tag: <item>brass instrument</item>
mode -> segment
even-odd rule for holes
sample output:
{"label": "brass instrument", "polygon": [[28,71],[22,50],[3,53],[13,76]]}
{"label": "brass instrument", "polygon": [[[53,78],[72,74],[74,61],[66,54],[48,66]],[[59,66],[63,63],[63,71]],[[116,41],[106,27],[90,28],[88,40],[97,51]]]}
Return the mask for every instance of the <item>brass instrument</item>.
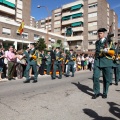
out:
{"label": "brass instrument", "polygon": [[[76,61],[76,59],[77,58],[73,57],[69,60]],[[66,64],[70,61],[67,59],[65,63]]]}

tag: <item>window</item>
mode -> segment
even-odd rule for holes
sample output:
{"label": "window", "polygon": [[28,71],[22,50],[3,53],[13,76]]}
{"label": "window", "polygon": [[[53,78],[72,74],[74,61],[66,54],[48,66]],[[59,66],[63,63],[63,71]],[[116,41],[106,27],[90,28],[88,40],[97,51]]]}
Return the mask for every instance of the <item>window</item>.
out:
{"label": "window", "polygon": [[3,28],[2,30],[2,34],[11,35],[11,29],[7,28]]}
{"label": "window", "polygon": [[117,35],[120,36],[120,34]]}
{"label": "window", "polygon": [[22,38],[27,39],[28,39],[28,33],[27,32],[23,32],[22,34]]}
{"label": "window", "polygon": [[55,17],[57,17],[61,16],[61,13],[57,13],[56,12]]}
{"label": "window", "polygon": [[55,27],[54,32],[60,32],[60,28],[56,28]]}
{"label": "window", "polygon": [[87,7],[91,8],[94,8],[98,6],[98,4],[96,3],[94,4],[92,4]]}
{"label": "window", "polygon": [[88,34],[91,35],[97,35],[97,31],[89,31]]}
{"label": "window", "polygon": [[45,23],[46,22],[41,22],[41,25],[44,25]]}
{"label": "window", "polygon": [[60,21],[55,21],[54,24],[56,25],[60,24]]}
{"label": "window", "polygon": [[117,31],[120,32],[120,29]]}
{"label": "window", "polygon": [[34,40],[38,40],[39,39],[39,35],[35,34],[34,35]]}
{"label": "window", "polygon": [[97,26],[97,22],[90,22],[92,23],[88,23],[89,28],[90,27],[93,26]]}
{"label": "window", "polygon": [[90,40],[89,45],[93,45],[93,41],[91,41]]}
{"label": "window", "polygon": [[97,16],[97,12],[93,13],[88,14],[89,19],[91,17],[96,17]]}

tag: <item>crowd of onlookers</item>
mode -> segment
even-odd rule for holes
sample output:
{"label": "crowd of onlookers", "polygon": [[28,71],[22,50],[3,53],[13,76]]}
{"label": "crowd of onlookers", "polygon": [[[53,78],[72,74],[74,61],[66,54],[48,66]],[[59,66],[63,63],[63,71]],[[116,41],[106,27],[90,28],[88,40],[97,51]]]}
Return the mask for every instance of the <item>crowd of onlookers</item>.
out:
{"label": "crowd of onlookers", "polygon": [[91,71],[93,69],[94,61],[94,55],[90,55],[82,53],[83,54],[79,54],[76,56],[76,60],[77,68],[76,66],[77,71],[81,70],[85,70],[89,69]]}
{"label": "crowd of onlookers", "polygon": [[[17,77],[19,79],[20,79],[26,76],[26,72],[25,69],[26,71],[27,59],[25,62],[24,59],[23,60],[25,54],[26,54],[26,56],[30,49],[29,48],[29,47],[25,50],[17,50],[12,47],[14,46],[10,46],[8,49],[8,50],[3,49],[5,48],[0,48],[0,79],[5,78],[9,79],[7,80],[15,79]],[[91,71],[93,67],[94,61],[94,57],[95,56],[86,54],[82,53],[84,54],[78,54],[76,55],[76,59],[74,67],[76,71],[85,70],[89,69]],[[43,61],[42,60],[40,64],[38,67],[38,72],[40,75],[44,75],[44,70],[46,69],[45,66],[46,63],[44,59],[42,59]],[[63,72],[65,72],[67,67],[66,68],[64,67],[68,65],[65,65],[64,62],[62,66]],[[44,51],[39,52],[38,50],[39,54],[43,54],[45,58],[45,56],[44,53],[45,55]],[[31,68],[29,75],[31,77],[33,73]],[[65,58],[66,54],[63,52],[62,56],[63,55]]]}

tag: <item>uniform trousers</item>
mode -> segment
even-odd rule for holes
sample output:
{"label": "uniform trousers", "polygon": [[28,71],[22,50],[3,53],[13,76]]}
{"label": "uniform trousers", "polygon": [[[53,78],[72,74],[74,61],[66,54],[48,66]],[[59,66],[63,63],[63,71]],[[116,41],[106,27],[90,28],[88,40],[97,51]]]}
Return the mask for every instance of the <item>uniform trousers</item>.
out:
{"label": "uniform trousers", "polygon": [[55,61],[53,65],[53,73],[52,77],[55,78],[56,78],[56,72],[58,68],[59,73],[59,77],[62,78],[62,69],[61,62]]}
{"label": "uniform trousers", "polygon": [[34,73],[34,80],[37,80],[38,76],[37,66],[37,62],[35,61],[30,61],[32,62],[28,62],[26,69],[26,78],[28,81],[29,77],[29,73],[31,66]]}
{"label": "uniform trousers", "polygon": [[109,86],[110,84],[110,76],[112,67],[103,67],[101,68],[96,66],[94,67],[93,76],[93,90],[95,94],[99,94],[100,92],[100,81],[99,80],[101,71],[102,71],[103,77],[103,94],[106,95],[107,95]]}

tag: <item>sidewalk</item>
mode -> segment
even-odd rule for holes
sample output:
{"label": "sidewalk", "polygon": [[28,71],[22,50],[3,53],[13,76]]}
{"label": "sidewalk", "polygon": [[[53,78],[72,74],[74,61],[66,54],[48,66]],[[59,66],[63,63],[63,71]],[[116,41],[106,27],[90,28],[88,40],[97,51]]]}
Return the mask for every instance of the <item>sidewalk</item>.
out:
{"label": "sidewalk", "polygon": [[[79,73],[88,72],[90,70],[79,70],[81,71],[76,71],[75,74]],[[41,77],[46,77],[51,76],[46,74],[44,75],[38,75],[38,79]],[[6,78],[2,79],[1,78],[0,82],[5,82],[10,81]],[[22,79],[18,79],[17,76],[15,80],[24,80],[25,78],[24,76]],[[91,70],[91,72],[92,72],[92,71]]]}

